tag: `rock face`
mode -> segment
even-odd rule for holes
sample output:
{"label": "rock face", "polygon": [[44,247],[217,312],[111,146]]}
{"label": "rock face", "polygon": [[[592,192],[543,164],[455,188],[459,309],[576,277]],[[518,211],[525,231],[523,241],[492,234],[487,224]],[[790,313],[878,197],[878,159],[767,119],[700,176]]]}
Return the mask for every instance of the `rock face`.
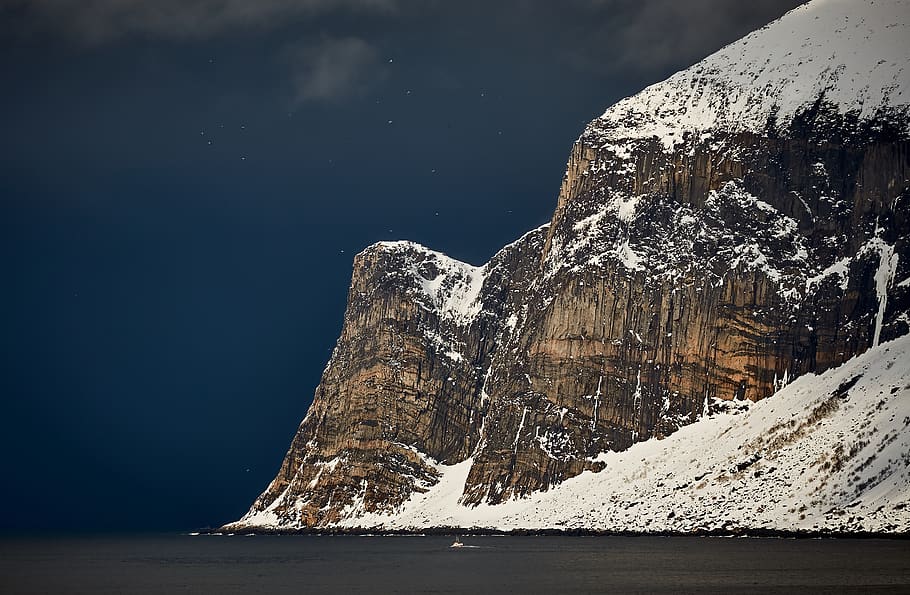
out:
{"label": "rock face", "polygon": [[806,374],[760,402],[712,399],[706,416],[663,439],[640,442],[623,451],[601,453],[597,460],[606,467],[600,472],[587,472],[529,496],[496,505],[463,506],[458,502],[473,460],[440,468],[442,478],[426,493],[416,495],[392,514],[366,514],[343,522],[340,526],[387,530],[435,527],[483,527],[501,530],[561,528],[624,532],[677,532],[710,531],[759,533],[763,530],[840,533],[862,531],[907,533],[910,529],[910,379],[910,334],[873,348],[820,375]]}
{"label": "rock face", "polygon": [[910,89],[909,1],[815,0],[696,65],[617,104],[589,125],[573,148],[552,221],[503,249],[483,267],[473,267],[409,242],[378,243],[356,256],[343,331],[314,398],[275,480],[235,526],[310,527],[344,523],[368,513],[389,513],[439,481],[438,466],[471,461],[461,498],[462,505],[494,504],[553,486],[584,471],[601,469],[600,452],[625,450],[638,441],[664,437],[701,417],[714,399],[755,401],[769,396],[801,374],[825,371],[877,344],[910,332]]}
{"label": "rock face", "polygon": [[473,267],[410,242],[378,243],[356,256],[342,333],[316,392],[315,399],[295,438],[276,478],[254,504],[252,511],[267,511],[267,517],[282,525],[323,526],[349,518],[351,514],[389,510],[437,481],[436,463],[462,462],[476,450],[491,397],[483,391],[490,364],[510,323],[507,315],[526,297],[541,252],[546,228],[540,228],[500,251],[485,267]]}

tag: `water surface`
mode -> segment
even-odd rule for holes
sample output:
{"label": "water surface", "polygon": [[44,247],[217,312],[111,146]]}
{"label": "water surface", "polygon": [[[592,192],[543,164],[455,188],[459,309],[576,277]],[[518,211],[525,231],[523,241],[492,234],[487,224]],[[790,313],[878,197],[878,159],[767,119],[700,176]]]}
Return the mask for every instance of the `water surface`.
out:
{"label": "water surface", "polygon": [[0,592],[5,593],[404,593],[509,593],[764,592],[910,592],[910,542],[898,540],[818,540],[661,537],[462,537],[467,548],[449,549],[452,537],[203,536],[174,536],[0,540]]}

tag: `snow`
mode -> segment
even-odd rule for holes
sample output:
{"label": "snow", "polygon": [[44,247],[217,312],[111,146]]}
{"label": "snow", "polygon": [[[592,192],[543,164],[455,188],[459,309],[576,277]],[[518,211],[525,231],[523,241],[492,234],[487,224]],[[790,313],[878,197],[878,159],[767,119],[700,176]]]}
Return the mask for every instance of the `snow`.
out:
{"label": "snow", "polygon": [[[554,236],[544,273],[551,276],[563,270],[582,271],[613,268],[618,265],[628,272],[646,271],[651,279],[662,277],[673,283],[688,283],[695,279],[709,279],[720,284],[729,271],[760,270],[775,283],[777,292],[787,303],[794,303],[825,277],[840,270],[836,266],[816,277],[811,277],[821,267],[812,265],[815,256],[795,219],[747,191],[740,180],[731,180],[709,193],[702,208],[676,204],[668,206],[675,210],[669,225],[659,226],[654,224],[634,225],[635,212],[640,201],[647,197],[629,198],[619,194],[601,204],[593,203],[583,208],[594,211],[575,222],[569,237]],[[694,261],[691,256],[696,246],[713,245],[705,261]],[[850,261],[843,263],[845,276]]]}
{"label": "snow", "polygon": [[[738,224],[742,228],[747,220],[755,228],[733,229],[740,235],[729,249],[729,243],[725,254],[729,259],[728,270],[762,270],[769,279],[776,281],[779,294],[787,301],[792,301],[798,294],[790,277],[803,275],[809,254],[806,245],[806,238],[799,233],[797,222],[767,203],[758,199],[743,188],[740,182],[734,180],[724,184],[719,191],[710,191],[706,203],[707,213],[719,215],[722,206],[735,207],[739,212],[741,220]],[[766,223],[758,224],[759,214],[764,217]]]}
{"label": "snow", "polygon": [[[594,397],[594,404],[592,417],[591,422],[591,429],[595,431],[598,418],[598,411],[602,388],[603,374],[599,376],[597,387]],[[564,414],[564,412],[561,416],[561,421]]]}
{"label": "snow", "polygon": [[[464,324],[470,322],[480,310],[481,303],[478,299],[483,284],[484,276],[481,268],[473,267],[452,259],[445,263],[444,272],[433,279],[424,279],[422,283],[423,289],[444,316],[447,315]],[[446,289],[446,282],[454,279],[454,286]]]}
{"label": "snow", "polygon": [[630,271],[643,270],[643,257],[632,247],[627,233],[620,234],[609,247],[600,245],[603,241],[609,214],[613,215],[617,221],[626,226],[634,219],[637,206],[642,197],[617,195],[610,200],[604,208],[582,219],[573,225],[573,240],[564,246],[557,242],[548,259],[551,263],[550,274],[558,270],[555,262],[565,262],[575,259],[580,255],[592,255],[587,257],[588,264],[598,266],[611,261],[617,262]]}
{"label": "snow", "polygon": [[572,453],[572,444],[571,439],[566,431],[561,429],[558,430],[548,429],[541,434],[540,427],[535,427],[535,439],[540,449],[550,458],[556,460],[560,460],[567,458],[563,453]]}
{"label": "snow", "polygon": [[327,462],[318,462],[314,464],[320,468],[315,477],[308,483],[308,489],[312,489],[316,487],[322,475],[327,469],[330,474],[334,471],[338,464],[338,463],[343,461],[343,457],[334,457],[333,459]]}
{"label": "snow", "polygon": [[437,465],[442,479],[426,493],[415,494],[395,513],[366,515],[345,520],[343,526],[369,528],[423,528],[433,526],[487,527],[506,530],[521,528],[585,528],[606,530],[667,531],[744,527],[789,530],[835,530],[910,531],[910,365],[910,335],[878,346],[823,375],[808,374],[796,379],[770,398],[752,404],[742,403],[684,427],[666,439],[641,442],[621,453],[605,452],[592,459],[604,462],[607,468],[597,473],[587,472],[544,491],[497,505],[464,506],[459,502],[473,459],[453,465]]}
{"label": "snow", "polygon": [[[486,276],[486,267],[477,267],[452,258],[444,254],[410,241],[396,241],[392,242],[380,242],[368,248],[402,253],[410,258],[409,273],[416,279],[423,294],[429,299],[425,306],[461,325],[469,325],[479,313],[482,307],[480,295]],[[439,269],[437,275],[427,276],[421,265],[428,261],[432,263]]]}
{"label": "snow", "polygon": [[879,266],[875,274],[876,292],[879,304],[876,317],[873,342],[873,346],[879,345],[881,332],[887,307],[888,293],[888,286],[892,284],[897,270],[898,258],[893,246],[886,243],[877,236],[866,245],[872,244],[872,248],[879,251]]}
{"label": "snow", "polygon": [[782,18],[724,48],[699,63],[612,106],[590,126],[610,146],[622,140],[657,138],[668,152],[683,141],[686,131],[704,139],[711,130],[762,132],[771,119],[780,130],[788,126],[798,112],[821,97],[841,113],[855,113],[861,120],[874,116],[880,107],[905,112],[910,101],[910,17],[910,0],[814,0],[785,14]]}
{"label": "snow", "polygon": [[[633,415],[640,420],[641,416],[642,399],[641,386],[641,369],[639,365],[639,369],[637,374],[636,385],[633,396]],[[633,441],[637,441],[638,437],[638,432],[633,429],[633,435],[632,437]]]}
{"label": "snow", "polygon": [[524,407],[521,420],[515,436],[513,447],[513,451],[517,454],[520,439],[521,435],[526,419],[528,411],[528,407]]}
{"label": "snow", "polygon": [[615,254],[621,264],[628,270],[638,270],[643,268],[641,264],[642,259],[633,249],[630,245],[627,237],[619,245],[615,252]]}
{"label": "snow", "polygon": [[237,522],[231,524],[231,526],[244,527],[279,527],[284,525],[283,521],[274,511],[282,499],[280,496],[264,510],[258,511],[253,508]]}
{"label": "snow", "polygon": [[[551,276],[565,270],[584,271],[613,268],[617,265],[632,273],[646,271],[650,278],[662,277],[673,283],[709,278],[719,284],[727,272],[737,270],[760,270],[776,283],[777,292],[790,304],[824,277],[806,280],[816,272],[807,239],[799,230],[799,224],[795,219],[755,196],[745,189],[741,180],[729,180],[718,189],[709,191],[703,207],[677,204],[667,205],[646,195],[627,196],[619,191],[601,203],[592,201],[579,207],[585,211],[572,226],[569,236],[554,235],[546,263],[545,275]],[[662,226],[647,222],[637,225],[636,216],[640,203],[650,201],[649,207],[674,209],[670,224]],[[710,253],[704,261],[693,260],[692,255],[697,246],[711,245]],[[823,275],[834,274],[836,268]]]}
{"label": "snow", "polygon": [[638,203],[641,199],[641,196],[629,196],[631,197],[618,198],[615,200],[616,218],[625,223],[631,222],[634,217]]}
{"label": "snow", "polygon": [[847,289],[849,282],[849,266],[852,261],[852,257],[844,257],[826,268],[818,274],[806,280],[805,289],[807,295],[814,284],[815,285],[830,276],[836,275],[840,277],[839,287],[843,290]]}
{"label": "snow", "polygon": [[423,328],[423,333],[427,340],[429,346],[432,346],[436,352],[448,358],[454,362],[460,362],[465,359],[462,353],[454,349],[454,347],[461,347],[464,345],[455,338],[447,338],[430,328]]}

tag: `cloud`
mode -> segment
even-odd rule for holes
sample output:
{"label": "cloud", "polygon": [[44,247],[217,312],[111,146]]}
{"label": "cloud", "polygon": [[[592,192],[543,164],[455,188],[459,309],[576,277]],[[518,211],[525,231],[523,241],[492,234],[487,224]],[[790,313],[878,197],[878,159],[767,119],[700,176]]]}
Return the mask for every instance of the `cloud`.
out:
{"label": "cloud", "polygon": [[[441,69],[461,55],[515,59],[516,52],[558,60],[577,70],[599,76],[616,76],[655,80],[691,63],[800,4],[802,0],[685,0],[502,0],[494,2],[471,0],[449,3],[438,0],[0,0],[0,37],[40,32],[91,44],[138,38],[153,40],[201,40],[247,30],[267,36],[272,28],[311,24],[294,30],[297,35],[309,35],[308,31],[323,31],[332,37],[289,49],[284,56],[290,68],[296,103],[333,101],[361,91],[383,74],[383,64],[378,64],[375,48],[360,38],[378,39],[386,48],[430,32],[430,48],[437,38],[454,52],[440,57]],[[372,19],[368,17],[395,14],[395,19]],[[476,69],[487,68],[483,61]]]}
{"label": "cloud", "polygon": [[341,99],[364,90],[371,82],[381,76],[380,62],[378,51],[364,40],[353,37],[345,38],[327,38],[316,44],[290,47],[285,54],[295,71],[293,82],[295,90],[294,102],[298,104],[308,102],[329,102]]}
{"label": "cloud", "polygon": [[331,12],[346,11],[388,12],[396,9],[398,0],[0,0],[0,17],[12,22],[20,33],[41,31],[64,36],[83,42],[97,44],[137,35],[165,39],[195,39],[206,38],[239,28],[266,27],[285,22],[289,19]]}
{"label": "cloud", "polygon": [[642,70],[659,71],[680,63],[689,64],[697,61],[718,48],[718,43],[729,43],[750,32],[756,27],[782,16],[785,12],[801,4],[805,0],[767,0],[763,2],[744,2],[724,0],[652,0],[645,2],[638,0],[575,0],[576,7],[587,13],[591,23],[598,23],[595,27],[586,29],[586,35],[581,36],[573,54],[575,64],[586,69],[603,71],[616,70]]}

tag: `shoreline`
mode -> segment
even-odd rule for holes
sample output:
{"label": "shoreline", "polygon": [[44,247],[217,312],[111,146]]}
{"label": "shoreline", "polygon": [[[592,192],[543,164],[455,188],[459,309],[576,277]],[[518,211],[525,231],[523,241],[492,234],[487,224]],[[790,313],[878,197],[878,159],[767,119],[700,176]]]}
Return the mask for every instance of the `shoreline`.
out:
{"label": "shoreline", "polygon": [[203,529],[195,531],[189,535],[221,536],[280,535],[316,536],[448,536],[456,535],[470,537],[489,536],[558,536],[581,537],[713,537],[736,538],[817,539],[878,539],[901,540],[910,539],[910,532],[893,533],[868,531],[850,532],[818,530],[808,531],[798,531],[758,528],[731,528],[701,529],[688,532],[674,531],[613,531],[577,528],[573,529],[517,529],[505,530],[475,527],[471,528],[440,526],[418,529],[340,528],[310,528],[286,529],[255,527],[236,529]]}

